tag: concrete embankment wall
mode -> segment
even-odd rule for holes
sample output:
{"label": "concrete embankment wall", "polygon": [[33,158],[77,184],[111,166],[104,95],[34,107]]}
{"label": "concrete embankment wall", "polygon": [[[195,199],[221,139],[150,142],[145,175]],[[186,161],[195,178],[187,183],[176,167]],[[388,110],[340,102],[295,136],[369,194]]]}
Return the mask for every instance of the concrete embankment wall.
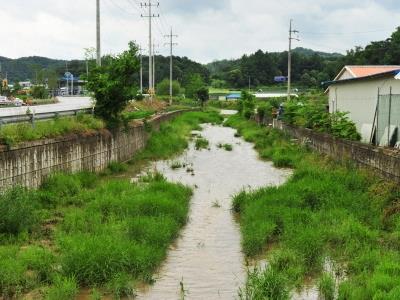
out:
{"label": "concrete embankment wall", "polygon": [[[87,135],[70,135],[54,139],[49,139],[32,142],[24,143],[9,149],[4,146],[0,149],[0,191],[9,187],[18,185],[33,188],[37,188],[49,174],[57,171],[68,172],[89,171],[98,172],[104,170],[113,161],[125,162],[131,159],[136,152],[144,148],[149,137],[144,124],[138,124],[125,129],[114,131],[103,130]],[[157,116],[148,122],[154,130],[158,130],[161,123],[170,120],[183,112],[173,112]]]}
{"label": "concrete embankment wall", "polygon": [[400,152],[391,149],[387,149],[357,142],[344,140],[336,138],[328,134],[319,133],[309,129],[290,126],[278,120],[273,120],[273,126],[285,132],[302,143],[307,145],[312,149],[320,153],[328,155],[336,159],[348,159],[354,162],[360,166],[366,167],[373,170],[382,176],[400,183]]}

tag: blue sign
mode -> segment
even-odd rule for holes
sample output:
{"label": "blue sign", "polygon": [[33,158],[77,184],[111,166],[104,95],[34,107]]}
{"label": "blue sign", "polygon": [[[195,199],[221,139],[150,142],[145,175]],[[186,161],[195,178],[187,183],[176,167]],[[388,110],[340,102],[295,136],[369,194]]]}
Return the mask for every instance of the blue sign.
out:
{"label": "blue sign", "polygon": [[287,81],[287,77],[285,76],[275,76],[274,79],[274,81],[279,83],[283,83]]}

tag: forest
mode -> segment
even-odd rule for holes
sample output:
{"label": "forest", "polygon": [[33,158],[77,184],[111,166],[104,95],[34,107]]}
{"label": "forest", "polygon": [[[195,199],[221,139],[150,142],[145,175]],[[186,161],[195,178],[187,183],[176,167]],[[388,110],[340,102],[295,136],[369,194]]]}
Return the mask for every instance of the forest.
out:
{"label": "forest", "polygon": [[[204,83],[215,88],[232,88],[239,89],[248,87],[249,79],[253,87],[260,87],[274,85],[274,76],[285,76],[287,72],[287,51],[281,52],[268,52],[259,50],[252,54],[246,54],[237,59],[215,61],[204,65],[185,57],[174,56],[174,77],[184,88],[188,85],[194,75],[199,75]],[[400,63],[400,27],[386,40],[372,42],[365,47],[358,46],[350,50],[346,54],[318,52],[310,49],[300,48],[293,49],[292,62],[292,79],[297,86],[312,87],[316,88],[321,87],[322,82],[332,80],[344,65],[383,64],[391,65]],[[4,78],[6,74],[10,82],[30,79],[34,82],[42,81],[52,74],[57,74],[61,77],[67,70],[76,75],[86,75],[86,60],[77,60],[65,61],[33,56],[25,58],[11,59],[0,57],[1,70],[0,77]],[[156,84],[169,77],[169,56],[156,55]],[[148,79],[148,57],[143,56],[143,78],[145,84]],[[95,65],[94,60],[88,60],[89,70]],[[137,74],[137,81],[139,84],[139,74]]]}

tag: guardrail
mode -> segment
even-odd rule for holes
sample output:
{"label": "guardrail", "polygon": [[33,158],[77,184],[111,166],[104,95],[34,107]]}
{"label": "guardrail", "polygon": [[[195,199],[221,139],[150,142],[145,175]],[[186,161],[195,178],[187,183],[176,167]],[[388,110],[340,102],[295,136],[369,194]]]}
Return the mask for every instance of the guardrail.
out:
{"label": "guardrail", "polygon": [[36,121],[53,119],[58,117],[75,116],[80,113],[92,113],[94,109],[90,108],[86,108],[84,109],[80,109],[61,111],[57,112],[35,113],[30,113],[17,115],[7,116],[1,116],[0,119],[0,126],[8,124],[19,123],[29,122],[33,124]]}

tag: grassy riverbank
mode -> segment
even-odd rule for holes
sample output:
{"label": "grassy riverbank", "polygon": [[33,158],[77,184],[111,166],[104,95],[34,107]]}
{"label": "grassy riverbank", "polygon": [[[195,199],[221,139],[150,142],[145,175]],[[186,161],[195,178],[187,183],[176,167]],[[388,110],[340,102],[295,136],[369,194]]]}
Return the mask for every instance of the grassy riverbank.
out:
{"label": "grassy riverbank", "polygon": [[250,274],[247,285],[241,292],[242,299],[287,299],[294,288],[300,288],[312,279],[319,289],[324,299],[331,299],[335,295],[342,299],[400,299],[400,223],[399,208],[400,190],[395,184],[386,182],[367,172],[354,167],[348,162],[340,163],[310,152],[292,142],[280,132],[267,128],[263,128],[238,116],[233,116],[228,120],[227,125],[237,128],[242,136],[248,141],[253,143],[263,159],[272,160],[277,167],[294,167],[294,173],[287,183],[280,187],[268,187],[251,193],[243,192],[234,197],[234,210],[239,214],[242,234],[243,250],[247,256],[255,256],[266,253],[266,257],[270,263],[267,269]]}
{"label": "grassy riverbank", "polygon": [[[43,299],[73,299],[81,288],[89,288],[93,297],[104,292],[116,296],[133,295],[135,282],[151,282],[153,273],[165,258],[169,246],[186,222],[192,190],[179,184],[168,183],[161,175],[151,175],[142,177],[137,183],[132,184],[129,180],[115,179],[90,173],[80,173],[75,175],[55,174],[48,178],[39,190],[28,190],[16,187],[0,195],[0,290],[0,297],[6,298],[26,296]],[[162,125],[160,132],[152,132],[147,147],[132,161],[139,163],[155,159],[171,157],[180,153],[187,147],[187,139],[192,129],[199,129],[199,125],[204,122],[221,122],[217,113],[192,112],[183,114],[170,122]],[[113,163],[105,174],[109,175],[114,172],[123,173],[127,168],[121,164]]]}

